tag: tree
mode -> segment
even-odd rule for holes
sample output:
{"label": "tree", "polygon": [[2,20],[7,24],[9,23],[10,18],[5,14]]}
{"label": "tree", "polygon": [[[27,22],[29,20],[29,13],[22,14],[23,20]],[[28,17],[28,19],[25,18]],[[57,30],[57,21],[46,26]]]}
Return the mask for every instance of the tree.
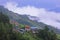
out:
{"label": "tree", "polygon": [[24,30],[25,26],[26,25],[21,24],[20,23],[19,28],[23,28]]}
{"label": "tree", "polygon": [[57,38],[56,33],[52,30],[53,31],[49,30],[48,26],[44,26],[46,27],[42,30],[41,29],[37,35],[38,37],[43,39],[44,40],[57,40]]}
{"label": "tree", "polygon": [[14,33],[12,24],[9,23],[9,19],[7,15],[4,15],[1,11],[0,16],[0,40],[24,40],[26,39],[22,36],[23,35],[18,32],[15,32]]}
{"label": "tree", "polygon": [[0,13],[0,22],[7,23],[9,23],[9,17],[1,12]]}

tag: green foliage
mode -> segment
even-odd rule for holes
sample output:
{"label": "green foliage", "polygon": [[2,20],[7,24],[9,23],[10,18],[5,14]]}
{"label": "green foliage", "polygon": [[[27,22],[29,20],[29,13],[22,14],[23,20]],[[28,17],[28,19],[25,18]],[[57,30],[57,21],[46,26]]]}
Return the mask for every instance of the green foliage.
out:
{"label": "green foliage", "polygon": [[[6,25],[5,23],[0,23],[0,40],[9,40],[7,39],[11,37],[9,37],[11,32],[12,32],[9,24]],[[9,25],[9,26],[8,27],[8,25]]]}
{"label": "green foliage", "polygon": [[[0,40],[25,40],[25,38],[23,38],[23,37],[20,33],[16,32],[13,31],[13,27],[12,24],[9,23],[9,19],[8,16],[5,15],[1,13],[0,16]],[[2,18],[1,19],[1,17],[2,17]]]}
{"label": "green foliage", "polygon": [[35,37],[32,33],[28,32],[27,32],[22,36],[27,40],[37,40],[37,36],[35,39]]}
{"label": "green foliage", "polygon": [[53,30],[51,32],[47,26],[45,26],[45,27],[42,31],[41,29],[37,35],[38,37],[43,39],[44,40],[57,40],[57,36]]}
{"label": "green foliage", "polygon": [[4,15],[1,11],[0,13],[0,22],[7,23],[9,23],[9,19],[7,15]]}
{"label": "green foliage", "polygon": [[25,25],[21,24],[20,23],[19,28],[25,28]]}
{"label": "green foliage", "polygon": [[60,34],[57,34],[57,36],[58,40],[60,40]]}

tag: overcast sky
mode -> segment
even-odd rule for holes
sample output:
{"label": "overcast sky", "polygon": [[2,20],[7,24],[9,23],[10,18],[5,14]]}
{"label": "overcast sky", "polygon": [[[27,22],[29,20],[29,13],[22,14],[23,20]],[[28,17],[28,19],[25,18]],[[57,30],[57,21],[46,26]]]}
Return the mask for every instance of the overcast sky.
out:
{"label": "overcast sky", "polygon": [[0,0],[0,5],[4,5],[3,6],[11,11],[12,11],[19,14],[26,14],[39,17],[40,20],[39,21],[49,25],[51,25],[60,29],[60,0]]}

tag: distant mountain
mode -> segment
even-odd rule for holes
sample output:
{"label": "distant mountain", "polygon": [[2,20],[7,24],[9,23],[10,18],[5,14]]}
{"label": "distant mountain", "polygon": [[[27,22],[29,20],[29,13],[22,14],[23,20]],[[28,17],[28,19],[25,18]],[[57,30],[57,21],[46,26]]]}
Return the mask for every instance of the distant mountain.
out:
{"label": "distant mountain", "polygon": [[[37,21],[39,18],[34,16],[26,15],[22,15],[15,13],[11,11],[10,11],[2,6],[0,6],[0,12],[4,13],[2,14],[7,14],[10,19],[11,20],[15,21],[21,24],[26,25],[38,27],[40,29],[42,29],[47,25],[41,22],[37,22]],[[49,28],[54,30],[56,33],[60,33],[60,30],[49,25],[48,26]],[[32,20],[31,21],[31,19],[32,19]]]}
{"label": "distant mountain", "polygon": [[40,19],[37,17],[28,15],[29,19],[34,21],[38,21]]}

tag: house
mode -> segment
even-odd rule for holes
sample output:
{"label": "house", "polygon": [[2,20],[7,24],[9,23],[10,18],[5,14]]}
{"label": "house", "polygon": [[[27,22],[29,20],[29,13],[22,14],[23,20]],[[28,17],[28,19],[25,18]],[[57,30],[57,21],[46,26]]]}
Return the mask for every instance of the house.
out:
{"label": "house", "polygon": [[30,31],[30,26],[26,25],[25,24],[25,29],[26,31]]}

